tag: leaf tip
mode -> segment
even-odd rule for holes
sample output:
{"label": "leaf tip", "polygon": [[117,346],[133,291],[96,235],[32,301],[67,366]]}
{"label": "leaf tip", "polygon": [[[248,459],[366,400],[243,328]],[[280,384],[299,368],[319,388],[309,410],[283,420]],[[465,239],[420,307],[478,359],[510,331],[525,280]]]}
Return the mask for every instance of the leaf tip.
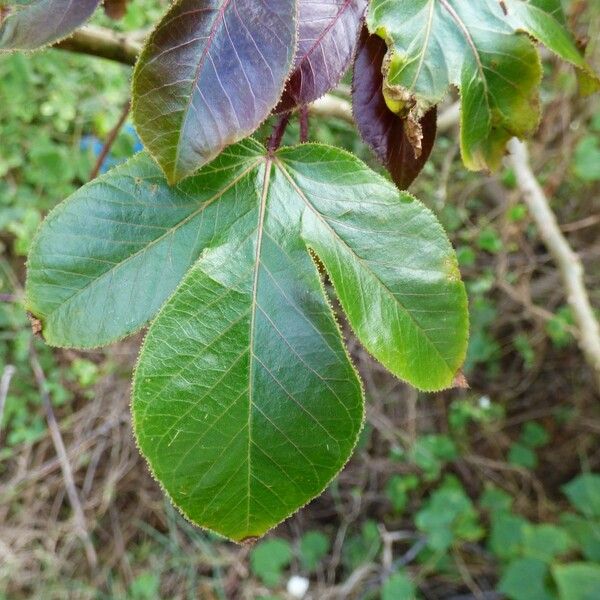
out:
{"label": "leaf tip", "polygon": [[252,548],[260,538],[261,537],[255,536],[251,536],[240,539],[238,543],[245,547],[250,548]]}
{"label": "leaf tip", "polygon": [[470,386],[466,377],[462,371],[459,371],[456,375],[453,381],[452,386],[453,388],[464,389],[470,389]]}
{"label": "leaf tip", "polygon": [[31,312],[27,310],[27,316],[30,322],[33,335],[42,339],[43,339],[43,325],[42,321],[38,318]]}

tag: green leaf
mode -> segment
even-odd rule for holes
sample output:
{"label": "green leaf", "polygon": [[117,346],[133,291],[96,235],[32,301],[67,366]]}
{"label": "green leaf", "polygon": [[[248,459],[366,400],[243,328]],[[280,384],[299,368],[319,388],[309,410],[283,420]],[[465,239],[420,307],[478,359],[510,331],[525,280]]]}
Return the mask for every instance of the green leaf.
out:
{"label": "green leaf", "polygon": [[145,571],[141,573],[134,579],[129,587],[127,599],[134,600],[151,600],[158,597],[160,593],[160,574],[158,573]]}
{"label": "green leaf", "polygon": [[454,460],[458,457],[458,450],[453,440],[447,435],[430,434],[421,436],[416,441],[410,453],[413,462],[424,471],[426,480],[433,480],[439,477],[441,470],[447,462]]}
{"label": "green leaf", "polygon": [[600,475],[588,473],[579,476],[567,484],[562,488],[572,505],[584,515],[591,517],[600,517]]}
{"label": "green leaf", "polygon": [[81,188],[49,214],[36,236],[29,255],[26,300],[27,309],[42,322],[44,339],[51,345],[89,348],[108,344],[138,330],[152,318],[208,244],[214,244],[222,232],[254,208],[252,195],[255,188],[260,146],[250,140],[228,150],[192,180],[170,188],[152,158],[143,153]]}
{"label": "green leaf", "polygon": [[374,561],[381,549],[382,545],[380,532],[377,523],[372,520],[367,520],[362,525],[360,533],[355,534],[347,538],[343,546],[342,553],[342,557],[343,563],[349,572],[353,571],[365,563]]}
{"label": "green leaf", "polygon": [[501,512],[492,513],[490,536],[488,542],[490,551],[503,560],[508,560],[517,557],[521,555],[523,541],[528,522],[522,517],[501,511]]}
{"label": "green leaf", "polygon": [[600,566],[596,564],[584,563],[572,563],[565,565],[555,565],[552,570],[553,575],[558,585],[560,600],[597,600],[600,587]]}
{"label": "green leaf", "polygon": [[385,583],[382,588],[381,600],[414,600],[416,597],[416,587],[409,577],[405,572],[397,572],[390,576]]}
{"label": "green leaf", "polygon": [[522,552],[524,557],[536,558],[545,562],[550,563],[557,557],[563,555],[571,549],[573,545],[573,541],[565,529],[548,523],[536,525],[529,524],[524,527],[523,532],[523,545]]}
{"label": "green leaf", "polygon": [[586,65],[561,21],[555,0],[507,0],[501,3],[496,0],[484,0],[474,3],[469,0],[372,0],[368,15],[369,30],[384,39],[390,48],[385,68],[384,94],[391,109],[416,121],[445,96],[450,85],[458,87],[461,94],[461,151],[465,166],[475,170],[498,167],[509,139],[514,136],[523,138],[532,134],[539,120],[539,85],[541,78],[540,60],[532,41],[520,32],[526,32],[545,44],[557,54],[591,76],[591,69]]}
{"label": "green leaf", "polygon": [[511,562],[503,573],[498,586],[498,590],[504,594],[511,600],[553,600],[554,596],[549,590],[546,581],[549,575],[548,566],[542,561],[531,558],[523,558]]}
{"label": "green leaf", "polygon": [[[359,382],[343,348],[340,336],[307,247],[312,247],[331,274],[351,322],[370,348],[392,371],[423,387],[449,386],[462,359],[466,329],[465,294],[455,269],[448,275],[447,265],[455,266],[452,250],[431,213],[345,152],[316,145],[305,145],[263,157],[256,169],[256,193],[243,195],[252,206],[204,252],[151,326],[142,350],[134,382],[133,401],[134,424],[138,442],[159,481],[190,520],[236,540],[259,536],[321,492],[348,459],[361,429],[363,409]],[[375,238],[393,259],[393,264],[377,260],[371,252]],[[445,361],[429,350],[433,344],[445,353]],[[397,298],[407,298],[407,307],[398,308]]]}
{"label": "green leaf", "polygon": [[329,539],[326,535],[319,531],[314,530],[308,532],[303,535],[300,541],[300,558],[303,568],[309,572],[314,571],[317,567],[322,559],[326,556],[329,551],[330,545]]}
{"label": "green leaf", "polygon": [[535,451],[520,442],[516,442],[511,445],[508,455],[508,460],[511,464],[522,467],[526,469],[534,469],[537,467],[538,461]]}
{"label": "green leaf", "polygon": [[386,486],[386,496],[390,501],[395,511],[399,513],[403,512],[408,502],[408,492],[418,486],[419,482],[418,478],[414,475],[393,475],[389,480]]}
{"label": "green leaf", "polygon": [[[379,179],[365,178],[359,170],[349,170],[340,162],[300,147],[293,157],[283,150],[283,158],[287,158],[286,177],[292,187],[314,207],[304,212],[302,234],[308,245],[317,254],[327,270],[351,326],[366,349],[395,375],[420,389],[434,391],[450,386],[464,360],[467,342],[468,321],[466,297],[455,256],[440,226],[431,213],[407,193],[398,194],[389,189],[384,193]],[[305,197],[305,190],[310,190],[310,200]]]}
{"label": "green leaf", "polygon": [[591,69],[578,49],[573,38],[566,28],[566,24],[560,0],[504,0],[508,13],[508,18],[517,30],[524,31],[543,44],[556,55],[574,66],[597,85],[600,83],[597,74]]}
{"label": "green leaf", "polygon": [[365,346],[395,374],[426,390],[450,386],[464,358],[467,333],[466,297],[451,246],[431,212],[342,150],[307,144],[272,154],[250,139],[229,149],[194,177],[171,189],[147,155],[140,155],[79,191],[51,214],[39,232],[31,254],[27,290],[27,305],[41,323],[50,343],[88,347],[118,339],[142,326],[158,312],[144,343],[135,377],[132,408],[137,439],[155,475],[188,518],[235,540],[258,537],[322,491],[349,458],[363,423],[363,402],[360,383],[344,347],[315,263],[315,253],[329,273],[350,321]]}
{"label": "green leaf", "polygon": [[417,528],[426,534],[428,547],[435,551],[444,552],[456,542],[475,541],[482,537],[484,532],[479,523],[477,513],[470,499],[466,494],[457,479],[447,476],[441,486],[434,492],[420,511],[416,514],[415,521]]}
{"label": "green leaf", "polygon": [[585,135],[578,143],[576,147],[573,159],[573,169],[576,176],[584,182],[593,182],[600,181],[600,137],[597,135]]}
{"label": "green leaf", "polygon": [[139,135],[172,183],[188,176],[213,159],[227,146],[248,136],[267,118],[279,100],[293,60],[296,41],[296,0],[264,0],[258,3],[253,0],[207,0],[199,5],[197,0],[176,0],[151,35],[137,63],[133,80],[133,115]]}
{"label": "green leaf", "polygon": [[571,537],[579,545],[584,556],[591,561],[600,562],[600,520],[593,520],[569,513],[566,513],[561,516],[561,524],[568,532]]}
{"label": "green leaf", "polygon": [[488,482],[486,482],[484,491],[479,500],[480,507],[490,512],[490,514],[495,515],[504,512],[510,511],[513,502],[513,498],[510,494]]}
{"label": "green leaf", "polygon": [[268,586],[273,587],[278,585],[281,579],[282,572],[290,563],[292,556],[291,548],[288,542],[282,539],[275,538],[261,542],[255,546],[250,555],[250,565],[253,573],[257,576]]}
{"label": "green leaf", "polygon": [[537,422],[531,421],[524,424],[520,437],[521,443],[531,448],[539,448],[544,446],[550,441],[550,436],[547,430]]}

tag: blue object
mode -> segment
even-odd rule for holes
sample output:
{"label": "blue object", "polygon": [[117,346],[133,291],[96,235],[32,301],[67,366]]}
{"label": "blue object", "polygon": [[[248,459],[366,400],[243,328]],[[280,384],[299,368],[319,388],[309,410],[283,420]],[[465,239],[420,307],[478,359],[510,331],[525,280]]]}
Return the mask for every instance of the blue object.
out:
{"label": "blue object", "polygon": [[[84,151],[90,152],[96,157],[100,156],[104,146],[104,144],[99,138],[92,134],[82,136],[80,143],[80,149]],[[127,123],[119,135],[126,135],[133,140],[133,154],[143,150],[143,145],[133,126]],[[100,173],[105,173],[113,167],[127,160],[129,156],[114,157],[111,151],[103,162],[100,168]]]}

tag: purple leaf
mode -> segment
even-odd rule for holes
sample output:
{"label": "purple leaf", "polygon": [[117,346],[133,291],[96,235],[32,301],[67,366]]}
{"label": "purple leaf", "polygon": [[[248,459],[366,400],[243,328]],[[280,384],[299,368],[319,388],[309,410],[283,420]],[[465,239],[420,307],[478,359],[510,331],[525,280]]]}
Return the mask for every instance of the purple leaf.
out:
{"label": "purple leaf", "polygon": [[323,2],[316,2],[312,0],[298,0],[298,44],[292,73],[276,112],[283,112],[314,101],[336,86],[349,66],[355,50],[360,25],[368,0],[330,0]]}
{"label": "purple leaf", "polygon": [[33,0],[24,5],[14,4],[0,7],[0,50],[32,50],[64,38],[81,25],[90,17],[100,2],[100,0]]}
{"label": "purple leaf", "polygon": [[251,134],[271,112],[280,97],[291,66],[295,47],[296,0],[179,0],[170,9],[149,38],[136,67],[133,86],[133,116],[139,135],[172,183],[192,174],[201,166],[215,158],[224,148]]}
{"label": "purple leaf", "polygon": [[372,147],[380,161],[385,165],[396,185],[401,189],[405,189],[413,182],[429,158],[436,137],[437,111],[435,107],[431,109],[418,121],[411,121],[391,111],[386,104],[382,90],[383,82],[382,66],[387,50],[386,43],[378,36],[369,34],[365,26],[361,33],[354,68],[353,93],[353,110],[356,123],[362,138]]}

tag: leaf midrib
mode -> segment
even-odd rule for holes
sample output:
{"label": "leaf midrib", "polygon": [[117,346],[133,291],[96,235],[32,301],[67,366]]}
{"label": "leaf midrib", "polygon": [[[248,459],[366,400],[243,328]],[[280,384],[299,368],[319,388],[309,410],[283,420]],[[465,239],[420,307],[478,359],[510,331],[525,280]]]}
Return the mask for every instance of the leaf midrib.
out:
{"label": "leaf midrib", "polygon": [[264,222],[272,168],[272,159],[269,155],[265,161],[265,172],[259,209],[257,228],[257,236],[255,256],[251,302],[251,315],[249,339],[249,358],[248,411],[248,421],[247,425],[248,431],[247,466],[247,494],[246,517],[246,529],[248,530],[250,523],[251,482],[252,476],[251,450],[252,446],[252,421],[254,386],[254,359],[256,358],[254,350],[255,336],[255,324],[258,305],[257,299],[260,267],[261,263],[260,259],[262,248]]}
{"label": "leaf midrib", "polygon": [[392,299],[408,317],[413,324],[433,349],[452,374],[453,368],[427,334],[409,311],[389,288],[369,266],[364,259],[355,253],[354,251],[329,224],[326,220],[324,216],[319,213],[306,196],[298,185],[291,176],[280,159],[275,160],[281,171],[290,184],[306,205],[313,213],[352,254],[381,285],[384,290],[389,294]]}
{"label": "leaf midrib", "polygon": [[444,7],[457,26],[462,32],[466,41],[474,56],[479,74],[484,86],[486,102],[489,108],[488,95],[489,97],[489,90],[487,80],[485,76],[483,65],[476,45],[467,26],[447,0],[439,0],[440,4]]}
{"label": "leaf midrib", "polygon": [[426,51],[429,46],[431,36],[433,20],[433,16],[435,11],[435,0],[431,0],[430,5],[429,16],[427,24],[423,47],[420,55],[419,62],[411,87],[414,88],[421,73],[425,58]]}
{"label": "leaf midrib", "polygon": [[222,5],[219,9],[211,28],[209,35],[205,42],[204,48],[195,71],[190,94],[187,99],[182,121],[178,134],[175,157],[173,165],[175,174],[178,170],[178,167],[182,145],[182,141],[187,120],[189,115],[190,109],[196,88],[198,87],[198,83],[212,43],[213,43],[219,25],[224,19],[225,13],[232,0],[224,0]]}

